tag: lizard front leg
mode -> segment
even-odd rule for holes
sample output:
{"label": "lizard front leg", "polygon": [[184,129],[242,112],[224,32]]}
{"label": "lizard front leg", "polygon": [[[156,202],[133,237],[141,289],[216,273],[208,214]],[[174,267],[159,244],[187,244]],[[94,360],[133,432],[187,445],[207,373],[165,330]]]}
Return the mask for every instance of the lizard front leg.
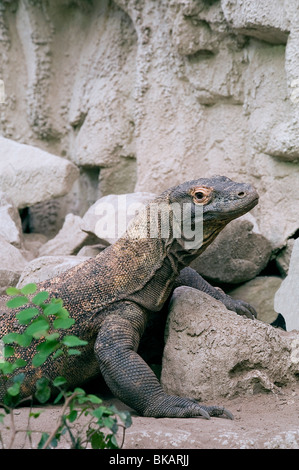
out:
{"label": "lizard front leg", "polygon": [[208,419],[212,416],[219,416],[223,415],[232,419],[231,413],[220,406],[206,406],[200,405],[193,399],[167,395],[163,390],[157,378],[150,368],[136,352],[146,324],[146,313],[135,304],[128,302],[123,302],[119,304],[119,309],[108,315],[102,324],[95,343],[95,352],[101,371],[106,382],[113,394],[140,414],[144,416],[153,417],[195,417],[202,416]]}
{"label": "lizard front leg", "polygon": [[220,288],[216,288],[211,285],[201,276],[193,269],[189,267],[182,269],[176,281],[175,287],[182,286],[188,286],[202,291],[210,295],[214,298],[222,302],[226,307],[226,308],[239,314],[247,317],[253,319],[257,317],[257,313],[253,306],[246,302],[242,300],[238,300],[234,299],[228,295]]}

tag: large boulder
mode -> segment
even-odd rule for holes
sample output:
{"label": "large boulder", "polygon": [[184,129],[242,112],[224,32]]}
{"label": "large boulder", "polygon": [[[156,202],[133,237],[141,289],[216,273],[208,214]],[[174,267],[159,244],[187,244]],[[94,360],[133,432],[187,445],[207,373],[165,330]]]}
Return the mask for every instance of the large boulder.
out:
{"label": "large boulder", "polygon": [[280,330],[257,320],[248,319],[226,309],[222,304],[203,292],[187,287],[179,287],[174,292],[172,299],[166,332],[166,342],[163,358],[161,380],[163,387],[167,393],[193,397],[198,400],[213,400],[218,397],[233,397],[239,394],[245,395],[266,391],[276,391],[284,385],[295,383],[299,370],[299,333]]}
{"label": "large boulder", "polygon": [[112,244],[121,236],[123,235],[129,224],[139,210],[152,200],[157,195],[147,192],[137,192],[135,193],[131,193],[119,195],[111,194],[101,198],[93,204],[83,217],[82,228],[85,232],[93,234],[103,243],[107,245]]}
{"label": "large boulder", "polygon": [[4,237],[0,236],[0,295],[4,293],[8,287],[16,285],[19,279],[22,272],[25,268],[27,264],[27,261],[19,249],[14,246],[6,241]]}
{"label": "large boulder", "polygon": [[276,319],[278,314],[274,309],[274,297],[281,284],[282,279],[276,276],[257,276],[257,277],[239,286],[228,292],[229,295],[235,299],[241,299],[250,304],[256,309],[258,320],[268,323],[273,323]]}
{"label": "large boulder", "polygon": [[19,248],[21,248],[23,243],[22,225],[21,220],[19,213],[17,209],[12,202],[11,198],[7,194],[0,191],[0,234],[6,241]]}
{"label": "large boulder", "polygon": [[68,256],[45,256],[33,260],[29,263],[23,271],[18,282],[17,286],[21,287],[29,283],[36,283],[44,281],[55,277],[59,275],[69,269],[89,259],[88,257]]}
{"label": "large boulder", "polygon": [[286,242],[285,246],[280,250],[275,259],[276,263],[277,266],[282,276],[285,277],[287,276],[289,268],[290,260],[295,240],[294,238],[289,238]]}
{"label": "large boulder", "polygon": [[0,189],[8,194],[16,207],[23,208],[42,201],[67,194],[71,189],[74,182],[79,175],[79,170],[74,164],[65,159],[54,155],[33,146],[18,143],[12,140],[0,137]]}
{"label": "large boulder", "polygon": [[82,218],[73,214],[68,214],[65,219],[63,226],[56,236],[40,247],[39,256],[55,256],[62,255],[64,256],[76,254],[83,246],[87,241],[90,235],[82,230]]}
{"label": "large boulder", "polygon": [[253,220],[246,215],[229,223],[210,246],[197,258],[192,262],[191,267],[204,277],[215,282],[236,284],[244,282],[254,278],[265,268],[270,258],[272,250],[271,243],[257,229]]}
{"label": "large boulder", "polygon": [[279,289],[276,293],[274,301],[274,305],[275,311],[282,314],[285,318],[287,330],[299,330],[299,256],[299,239],[296,239],[293,248],[289,266],[288,275],[283,281]]}

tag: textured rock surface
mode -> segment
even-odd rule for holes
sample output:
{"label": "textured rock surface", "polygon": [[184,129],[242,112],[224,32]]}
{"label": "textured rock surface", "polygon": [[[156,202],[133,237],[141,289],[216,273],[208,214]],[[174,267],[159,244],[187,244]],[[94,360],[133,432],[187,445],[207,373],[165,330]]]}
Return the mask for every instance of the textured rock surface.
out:
{"label": "textured rock surface", "polygon": [[35,283],[43,281],[52,278],[73,267],[88,259],[87,257],[67,256],[45,256],[43,257],[37,258],[28,263],[26,267],[19,278],[18,287],[21,287],[29,283]]}
{"label": "textured rock surface", "polygon": [[87,233],[82,230],[82,219],[78,216],[72,214],[68,214],[65,219],[63,226],[56,236],[40,247],[39,254],[40,257],[45,256],[72,255],[77,253],[87,241],[89,237]]}
{"label": "textured rock surface", "polygon": [[297,239],[294,244],[289,265],[288,276],[283,281],[275,296],[274,305],[275,310],[280,313],[285,317],[287,329],[290,330],[299,330],[299,256],[299,239]]}
{"label": "textured rock surface", "polygon": [[[130,192],[134,190],[157,192],[183,180],[220,173],[255,184],[261,195],[260,205],[254,209],[262,234],[278,249],[299,227],[298,103],[299,99],[298,9],[297,1],[217,0],[210,2],[199,0],[146,1],[106,0],[63,2],[56,0],[47,3],[16,0],[12,2],[0,1],[0,75],[5,84],[6,100],[0,107],[0,133],[5,137],[36,146],[71,160],[89,173],[86,181],[90,190],[101,194]],[[82,185],[77,196],[83,206],[87,188]],[[92,172],[99,177],[99,188],[95,188]],[[82,215],[71,208],[67,211]]]}
{"label": "textured rock surface", "polygon": [[27,265],[27,261],[19,249],[9,243],[0,235],[0,295],[4,293],[6,289],[10,286],[14,286],[18,281],[22,272]]}
{"label": "textured rock surface", "polygon": [[282,280],[276,276],[257,276],[257,277],[234,289],[228,292],[229,295],[236,299],[241,299],[251,304],[257,310],[257,318],[261,321],[268,323],[272,323],[277,317],[277,313],[274,309],[274,297],[281,284]]}
{"label": "textured rock surface", "polygon": [[233,221],[220,233],[216,239],[191,265],[197,272],[208,279],[216,282],[237,284],[252,279],[260,273],[265,267],[269,261],[272,249],[271,244],[263,235],[257,232],[252,221],[247,218],[242,217]]}
{"label": "textured rock surface", "polygon": [[13,202],[16,207],[21,208],[29,206],[41,201],[66,194],[71,188],[79,173],[75,165],[68,161],[32,146],[22,144],[0,137],[0,190],[6,192]]}
{"label": "textured rock surface", "polygon": [[6,193],[0,192],[0,234],[6,241],[19,248],[21,248],[23,243],[23,237],[21,219],[18,211]]}
{"label": "textured rock surface", "polygon": [[221,397],[233,397],[239,395],[249,395],[263,391],[274,391],[286,384],[295,383],[299,368],[299,334],[286,333],[262,322],[249,320],[227,310],[223,305],[206,294],[186,287],[179,287],[174,293],[168,323],[162,367],[161,382],[168,393],[194,397],[199,400],[210,400]]}
{"label": "textured rock surface", "polygon": [[119,195],[110,194],[99,199],[96,203],[91,206],[82,219],[81,229],[86,232],[94,235],[100,240],[106,244],[112,244],[124,233],[130,222],[134,217],[138,211],[155,197],[156,194],[144,192],[138,192],[134,193]]}
{"label": "textured rock surface", "polygon": [[289,268],[290,260],[293,248],[295,241],[295,239],[291,238],[286,242],[286,246],[280,251],[276,257],[276,263],[279,270],[282,276],[285,277],[287,276]]}

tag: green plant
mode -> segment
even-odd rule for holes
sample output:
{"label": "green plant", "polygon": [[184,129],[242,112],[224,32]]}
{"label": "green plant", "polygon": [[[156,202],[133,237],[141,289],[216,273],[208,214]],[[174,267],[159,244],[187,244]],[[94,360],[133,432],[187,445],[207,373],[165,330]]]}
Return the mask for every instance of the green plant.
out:
{"label": "green plant", "polygon": [[[60,356],[81,355],[80,348],[88,343],[73,335],[66,332],[75,322],[64,307],[61,299],[53,298],[49,300],[49,293],[45,291],[36,293],[37,288],[36,284],[29,284],[20,289],[12,287],[7,290],[7,294],[12,297],[7,303],[8,307],[14,309],[22,307],[16,314],[16,318],[21,328],[20,332],[10,332],[1,338],[3,354],[0,358],[0,380],[7,391],[0,406],[4,409],[4,413],[0,413],[0,424],[4,425],[6,415],[10,415],[10,441],[8,447],[12,449],[17,433],[24,432],[32,447],[32,435],[35,431],[30,428],[31,419],[35,419],[40,416],[40,412],[34,412],[31,403],[26,429],[16,429],[14,414],[16,408],[22,405],[21,388],[26,378],[26,374],[30,368],[37,368],[41,366],[47,361],[56,361]],[[37,448],[53,448],[57,446],[62,436],[67,436],[71,448],[85,448],[89,445],[93,448],[118,448],[122,446],[124,439],[125,429],[131,425],[131,415],[127,412],[121,412],[112,406],[104,406],[102,400],[95,395],[86,393],[81,387],[69,392],[66,387],[67,383],[65,377],[57,376],[52,380],[46,376],[37,379],[35,383],[35,392],[31,400],[36,399],[43,405],[50,400],[53,388],[57,392],[54,404],[61,403],[61,410],[55,428],[49,431],[42,431]],[[32,344],[35,348],[35,353],[28,362],[26,351]],[[122,442],[119,447],[116,437],[119,427],[123,431]],[[2,434],[0,431],[0,446],[5,447]]]}

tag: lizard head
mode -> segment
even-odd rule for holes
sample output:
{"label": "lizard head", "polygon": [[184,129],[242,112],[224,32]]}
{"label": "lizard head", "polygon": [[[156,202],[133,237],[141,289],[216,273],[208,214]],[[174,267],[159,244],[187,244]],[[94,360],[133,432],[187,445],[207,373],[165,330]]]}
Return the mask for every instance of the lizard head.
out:
{"label": "lizard head", "polygon": [[[181,207],[189,208],[181,220],[183,226],[185,222],[185,227],[181,226],[182,232],[184,235],[184,229],[190,228],[189,232],[194,235],[199,229],[201,232],[201,243],[197,245],[197,252],[201,253],[214,239],[223,228],[232,220],[250,211],[258,202],[258,194],[254,187],[249,184],[235,182],[224,176],[216,176],[209,178],[205,178],[189,181],[178,186],[170,189],[168,193],[168,200],[171,205],[179,203]],[[189,248],[192,250],[192,243]]]}

